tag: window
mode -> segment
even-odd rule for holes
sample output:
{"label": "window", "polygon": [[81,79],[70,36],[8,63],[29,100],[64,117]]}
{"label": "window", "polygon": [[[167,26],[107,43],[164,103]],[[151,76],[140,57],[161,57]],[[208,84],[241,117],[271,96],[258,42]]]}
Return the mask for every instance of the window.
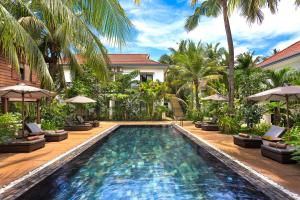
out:
{"label": "window", "polygon": [[146,82],[150,80],[153,81],[153,73],[141,73],[140,76],[140,81],[142,82]]}
{"label": "window", "polygon": [[22,68],[20,68],[20,72],[19,79],[21,80],[25,80],[25,71],[24,67]]}
{"label": "window", "polygon": [[29,78],[31,83],[33,81],[33,77],[32,70],[30,70],[30,77]]}

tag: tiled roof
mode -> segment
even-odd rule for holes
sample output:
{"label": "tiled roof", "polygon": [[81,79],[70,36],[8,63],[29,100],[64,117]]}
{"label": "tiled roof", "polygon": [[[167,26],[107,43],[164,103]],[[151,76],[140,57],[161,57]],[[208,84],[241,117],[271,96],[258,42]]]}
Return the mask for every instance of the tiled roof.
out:
{"label": "tiled roof", "polygon": [[281,51],[272,56],[268,58],[262,62],[257,65],[260,67],[264,67],[283,60],[291,57],[296,55],[300,55],[300,41],[299,41],[295,43]]}
{"label": "tiled roof", "polygon": [[[160,66],[165,65],[155,61],[151,60],[149,54],[108,54],[109,59],[112,65],[118,66],[119,65],[156,65]],[[84,64],[85,60],[83,56],[79,55],[76,55],[77,62],[80,64]],[[68,63],[69,58],[64,58],[61,63],[64,64]]]}
{"label": "tiled roof", "polygon": [[151,60],[149,55],[147,54],[110,54],[108,55],[110,60],[111,64],[115,65],[118,64],[126,64],[130,65],[137,64],[156,65],[160,65],[162,64],[156,61]]}

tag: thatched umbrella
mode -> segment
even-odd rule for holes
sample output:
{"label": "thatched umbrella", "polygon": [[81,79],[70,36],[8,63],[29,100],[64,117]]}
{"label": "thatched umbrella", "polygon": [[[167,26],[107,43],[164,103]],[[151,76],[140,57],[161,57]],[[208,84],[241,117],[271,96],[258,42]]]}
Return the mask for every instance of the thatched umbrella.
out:
{"label": "thatched umbrella", "polygon": [[19,84],[13,86],[9,86],[1,87],[0,90],[0,97],[11,98],[21,98],[22,100],[22,133],[24,137],[25,120],[24,122],[24,119],[25,116],[24,111],[24,103],[25,99],[40,99],[43,97],[49,97],[51,96],[51,92],[47,90],[31,86],[27,85],[23,83],[19,83]]}
{"label": "thatched umbrella", "polygon": [[286,102],[286,106],[287,124],[287,129],[291,128],[290,127],[289,116],[289,101],[299,101],[300,99],[300,86],[282,86],[284,87],[279,87],[264,91],[247,97],[247,99],[257,101],[269,101],[267,100],[276,101],[284,101]]}

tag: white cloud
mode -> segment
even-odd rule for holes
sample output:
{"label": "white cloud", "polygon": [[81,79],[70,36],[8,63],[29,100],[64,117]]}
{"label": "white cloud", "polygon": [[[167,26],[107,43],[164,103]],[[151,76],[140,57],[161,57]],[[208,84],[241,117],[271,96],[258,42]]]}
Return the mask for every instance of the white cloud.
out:
{"label": "white cloud", "polygon": [[[183,39],[191,39],[195,41],[211,42],[215,43],[220,42],[222,46],[227,47],[226,37],[223,23],[222,16],[215,18],[209,18],[203,17],[202,21],[196,29],[188,33],[184,29],[184,24],[187,16],[192,14],[193,10],[188,6],[180,8],[173,5],[167,5],[163,2],[159,0],[144,0],[140,6],[134,5],[133,0],[122,0],[121,4],[129,15],[137,32],[132,45],[141,48],[155,48],[161,50],[166,50],[170,47],[176,47],[178,42]],[[246,19],[235,13],[230,17],[231,26],[234,39],[236,54],[249,50],[272,48],[277,48],[282,49],[293,42],[300,39],[300,24],[299,26],[300,12],[295,7],[293,0],[287,0],[279,2],[279,10],[277,14],[273,15],[266,9],[264,10],[265,18],[262,24],[254,24],[250,25],[246,23]],[[288,41],[278,41],[278,37],[289,35]],[[179,3],[181,0],[177,0]]]}
{"label": "white cloud", "polygon": [[298,37],[294,37],[288,40],[280,42],[273,48],[275,48],[279,50],[282,50],[296,42],[300,40],[300,36],[296,36]]}

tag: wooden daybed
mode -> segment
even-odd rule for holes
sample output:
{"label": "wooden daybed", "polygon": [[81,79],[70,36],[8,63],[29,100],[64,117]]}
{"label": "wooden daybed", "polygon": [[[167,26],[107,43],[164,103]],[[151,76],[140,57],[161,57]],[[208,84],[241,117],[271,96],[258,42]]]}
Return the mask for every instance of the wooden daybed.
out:
{"label": "wooden daybed", "polygon": [[38,139],[29,141],[28,141],[24,139],[17,139],[8,143],[2,144],[0,144],[0,153],[28,153],[44,147],[45,145],[45,139],[43,138]]}
{"label": "wooden daybed", "polygon": [[68,132],[64,130],[52,131],[45,131],[40,128],[36,123],[27,123],[26,126],[27,130],[31,133],[28,134],[36,134],[41,133],[39,134],[44,134],[44,135],[46,142],[58,142],[64,140],[68,138]]}

